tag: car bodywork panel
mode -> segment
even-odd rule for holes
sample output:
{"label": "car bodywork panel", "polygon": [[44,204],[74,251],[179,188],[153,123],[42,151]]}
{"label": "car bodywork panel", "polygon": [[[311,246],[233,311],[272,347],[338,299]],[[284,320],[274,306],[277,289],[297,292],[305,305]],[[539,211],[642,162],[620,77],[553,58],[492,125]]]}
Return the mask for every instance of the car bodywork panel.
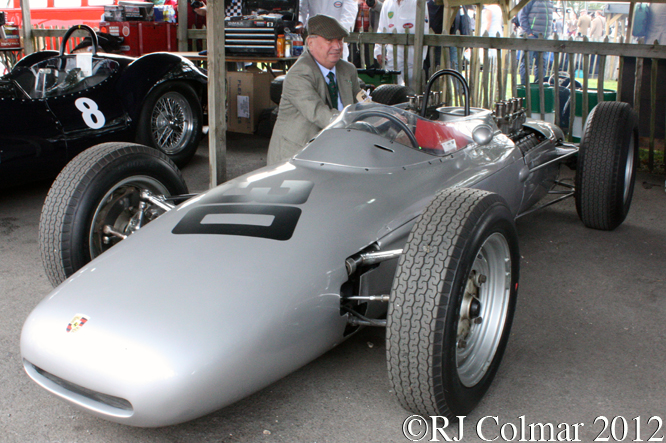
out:
{"label": "car bodywork panel", "polygon": [[[526,156],[508,136],[499,132],[489,113],[466,119],[457,129],[468,134],[470,142],[461,147],[447,140],[442,145],[451,152],[431,154],[397,141],[400,133],[379,116],[366,125],[352,126],[357,116],[371,110],[388,113],[414,127],[424,124],[398,108],[357,105],[346,109],[340,117],[291,160],[241,176],[183,203],[89,263],[45,298],[28,317],[21,336],[21,351],[27,373],[44,388],[104,418],[135,426],[159,426],[186,421],[241,399],[297,369],[343,341],[348,333],[346,312],[340,311],[344,285],[350,280],[344,259],[369,248],[384,250],[402,248],[416,219],[440,190],[457,186],[488,190],[502,195],[515,217],[556,179],[557,167],[544,167],[530,174],[537,162],[553,158],[558,133],[541,130],[540,139]],[[360,272],[360,294],[389,291],[396,260]],[[480,145],[470,140],[473,127],[489,124],[494,134],[491,144]],[[85,318],[85,324],[71,331],[75,318]],[[382,309],[369,305],[367,315],[378,315]],[[145,267],[161,270],[156,278]]]}

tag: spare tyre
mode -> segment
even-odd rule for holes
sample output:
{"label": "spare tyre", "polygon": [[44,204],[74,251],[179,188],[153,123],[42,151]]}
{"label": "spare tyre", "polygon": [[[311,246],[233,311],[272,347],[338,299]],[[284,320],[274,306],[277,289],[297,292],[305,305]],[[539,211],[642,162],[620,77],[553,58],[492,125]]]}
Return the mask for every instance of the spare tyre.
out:
{"label": "spare tyre", "polygon": [[395,84],[384,84],[375,88],[371,93],[371,97],[374,102],[387,105],[393,105],[407,102],[409,96],[416,95],[415,91],[409,87]]}

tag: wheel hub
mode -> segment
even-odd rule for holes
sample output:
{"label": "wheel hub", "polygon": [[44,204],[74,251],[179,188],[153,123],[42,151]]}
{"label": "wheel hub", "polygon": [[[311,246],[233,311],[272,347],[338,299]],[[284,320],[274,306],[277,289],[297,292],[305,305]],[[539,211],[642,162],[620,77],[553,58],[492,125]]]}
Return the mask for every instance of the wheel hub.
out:
{"label": "wheel hub", "polygon": [[467,340],[472,330],[474,324],[479,324],[483,321],[480,315],[482,307],[479,298],[479,289],[482,283],[487,280],[486,276],[473,271],[469,276],[465,292],[461,305],[460,316],[458,323],[457,340],[457,348],[464,349],[467,345]]}
{"label": "wheel hub", "polygon": [[458,375],[462,384],[467,387],[475,386],[483,378],[490,366],[501,339],[509,304],[511,277],[511,263],[508,243],[500,233],[494,233],[488,237],[478,252],[468,277],[460,305],[456,343],[456,358]]}

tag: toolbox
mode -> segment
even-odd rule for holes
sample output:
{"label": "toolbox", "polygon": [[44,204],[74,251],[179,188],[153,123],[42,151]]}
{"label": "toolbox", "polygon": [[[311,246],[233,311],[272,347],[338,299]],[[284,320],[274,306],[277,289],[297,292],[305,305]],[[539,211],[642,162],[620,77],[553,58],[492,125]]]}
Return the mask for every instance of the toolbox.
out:
{"label": "toolbox", "polygon": [[277,56],[277,36],[285,33],[286,28],[293,30],[298,22],[298,14],[299,0],[244,0],[242,7],[243,16],[225,17],[225,50],[228,55],[260,55],[273,57]]}
{"label": "toolbox", "polygon": [[136,57],[141,56],[147,53],[164,51],[171,52],[175,52],[178,50],[177,39],[177,25],[173,23],[159,22],[129,21],[119,22],[100,23],[100,28],[108,28],[108,33],[115,36],[119,36],[124,39],[121,48],[122,54]]}

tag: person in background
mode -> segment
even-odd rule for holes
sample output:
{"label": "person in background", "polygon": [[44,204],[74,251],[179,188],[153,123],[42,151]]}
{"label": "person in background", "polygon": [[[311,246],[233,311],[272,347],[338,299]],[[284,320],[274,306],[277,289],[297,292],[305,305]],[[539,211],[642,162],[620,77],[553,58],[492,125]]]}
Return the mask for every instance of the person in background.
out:
{"label": "person in background", "polygon": [[553,18],[553,24],[552,28],[553,34],[557,34],[560,39],[563,37],[563,33],[564,25],[561,19],[557,19]]}
{"label": "person in background", "polygon": [[319,14],[310,18],[307,24],[306,50],[288,71],[284,81],[277,119],[269,145],[267,163],[271,165],[290,158],[300,151],[306,143],[318,134],[345,106],[355,103],[357,95],[361,91],[355,66],[341,59],[342,55],[343,39],[350,34],[336,19],[326,15]]}
{"label": "person in background", "polygon": [[[404,33],[406,29],[414,30],[416,18],[416,8],[417,0],[386,0],[382,8],[378,26],[380,32],[384,32],[393,33],[394,29],[399,33]],[[405,65],[404,56],[404,48],[399,46],[398,53],[397,68],[401,73],[398,78],[398,83],[403,85],[405,84],[404,77],[405,70],[407,70],[409,79],[414,79],[413,64],[415,59],[413,46],[409,47],[407,63]],[[386,69],[390,70],[394,70],[393,53],[393,45],[386,45]],[[381,45],[375,45],[374,54],[380,65],[384,62],[383,58]],[[425,13],[425,22],[424,33],[429,34],[429,17],[427,7]],[[422,57],[424,60],[428,50],[424,46]]]}
{"label": "person in background", "polygon": [[[532,39],[548,37],[551,33],[552,19],[554,15],[554,8],[552,3],[547,0],[532,0],[519,12],[518,16],[520,27],[524,30],[526,37]],[[537,64],[538,53],[533,51],[529,51],[526,57],[521,57],[520,72],[522,85],[528,83],[529,72],[526,68],[526,61],[533,65],[536,72],[538,64]],[[546,67],[547,53],[542,53],[541,62],[541,68],[537,74],[536,82],[543,81]]]}
{"label": "person in background", "polygon": [[590,29],[590,39],[593,41],[602,41],[605,31],[605,22],[602,13],[596,10],[594,19],[592,19]]}
{"label": "person in background", "polygon": [[575,38],[578,27],[578,17],[574,10],[569,8],[568,12],[567,27],[567,28],[568,35]]}
{"label": "person in background", "polygon": [[[365,0],[357,0],[358,6],[358,11],[353,32],[374,32],[371,28],[371,8],[366,4]],[[351,57],[350,61],[358,68],[365,68],[361,62],[361,55],[360,51],[361,45],[354,43],[350,43]],[[364,58],[365,63],[369,65],[374,64],[370,54],[369,45],[362,45],[365,51]]]}
{"label": "person in background", "polygon": [[370,8],[370,19],[369,32],[378,32],[378,25],[380,13],[383,5],[383,0],[365,0],[365,4]]}
{"label": "person in background", "polygon": [[[489,37],[503,36],[503,24],[501,7],[497,4],[483,5],[482,15],[481,32],[478,34],[482,36],[487,32]],[[489,49],[488,54],[491,64],[496,64],[497,54],[497,49]],[[484,54],[482,50],[480,53],[481,60],[484,60]]]}
{"label": "person in background", "polygon": [[491,4],[489,5],[484,5],[482,12],[482,24],[481,31],[479,35],[483,36],[487,32],[490,37],[503,36],[503,29],[502,10],[498,4]]}
{"label": "person in background", "polygon": [[[443,15],[444,5],[437,5],[434,0],[427,0],[427,4],[430,27],[431,31],[436,34],[442,34],[443,26]],[[435,71],[435,69],[439,66],[441,59],[441,47],[436,46],[434,52],[434,60],[431,60],[431,54],[429,50],[423,65],[424,71],[429,78]]]}
{"label": "person in background", "polygon": [[578,18],[577,27],[578,37],[588,36],[588,31],[591,23],[591,19],[586,10],[581,10],[579,20]]}
{"label": "person in background", "polygon": [[660,3],[651,3],[649,7],[650,9],[650,20],[645,40],[645,44],[653,44],[655,40],[658,40],[660,44],[666,43],[666,4]]}
{"label": "person in background", "polygon": [[[299,11],[300,22],[304,24],[308,22],[309,18],[319,14],[323,14],[335,18],[341,25],[348,32],[354,29],[356,19],[358,11],[358,5],[357,0],[300,0]],[[343,49],[343,59],[348,61],[349,55],[349,49],[346,43]]]}

